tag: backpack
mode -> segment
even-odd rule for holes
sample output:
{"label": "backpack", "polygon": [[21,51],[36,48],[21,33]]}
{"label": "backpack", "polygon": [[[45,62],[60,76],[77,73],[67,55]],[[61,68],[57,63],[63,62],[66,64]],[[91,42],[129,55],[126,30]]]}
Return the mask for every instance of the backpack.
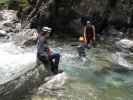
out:
{"label": "backpack", "polygon": [[81,23],[81,25],[86,25],[86,22],[89,21],[92,23],[93,21],[93,17],[89,16],[82,16],[80,21]]}

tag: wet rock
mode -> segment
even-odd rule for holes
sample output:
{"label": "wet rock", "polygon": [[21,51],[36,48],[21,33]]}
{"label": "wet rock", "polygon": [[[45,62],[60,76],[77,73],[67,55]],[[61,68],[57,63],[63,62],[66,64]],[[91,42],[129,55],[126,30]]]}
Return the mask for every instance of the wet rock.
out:
{"label": "wet rock", "polygon": [[101,38],[100,36],[100,40],[102,40],[103,37],[104,39],[103,40],[107,42],[107,43],[111,43],[114,44],[116,42],[114,41],[119,41],[123,38],[124,34],[124,33],[119,31],[114,28],[114,27],[111,26],[109,27],[108,28],[105,32],[102,33],[104,34]]}
{"label": "wet rock", "polygon": [[36,44],[37,40],[36,38],[32,38],[28,40],[24,40],[22,43],[22,45],[28,47],[26,46],[31,46]]}
{"label": "wet rock", "polygon": [[2,37],[6,37],[4,39],[8,40],[11,35],[7,33],[13,33],[15,35],[18,31],[19,33],[20,27],[19,29],[20,25],[19,24],[21,23],[17,22],[16,13],[15,11],[11,10],[3,10],[1,11],[0,12],[0,16],[4,19],[1,20],[0,27],[0,36]]}
{"label": "wet rock", "polygon": [[23,70],[23,71],[18,77],[14,78],[13,79],[6,82],[2,84],[0,84],[0,100],[13,100],[19,98],[24,95],[29,91],[35,87],[40,85],[43,81],[44,77],[48,76],[47,75],[47,73],[43,65],[42,65],[35,67],[35,64],[31,64],[33,65],[29,65],[33,67],[29,68],[29,70]]}
{"label": "wet rock", "polygon": [[14,23],[10,22],[6,23],[4,23],[3,26],[14,28],[15,28],[15,27]]}
{"label": "wet rock", "polygon": [[3,19],[3,17],[1,13],[0,14],[0,21],[4,20]]}
{"label": "wet rock", "polygon": [[36,30],[34,29],[24,29],[22,30],[18,33],[15,35],[13,39],[15,39],[13,40],[17,42],[16,43],[22,46],[30,46],[35,45],[35,44],[37,40],[37,35],[38,35]]}
{"label": "wet rock", "polygon": [[131,40],[125,39],[123,39],[117,42],[116,43],[116,48],[121,51],[126,52],[133,52],[133,41]]}
{"label": "wet rock", "polygon": [[129,61],[124,58],[128,55],[118,52],[114,54],[113,53],[112,60],[113,58],[113,62],[112,69],[115,71],[122,72],[133,71],[133,64],[132,64],[129,62],[127,62]]}
{"label": "wet rock", "polygon": [[63,95],[64,85],[69,78],[68,77],[66,74],[67,73],[62,73],[60,74],[59,74],[55,76],[45,78],[45,82],[46,80],[47,82],[43,84],[43,85],[39,87],[36,93],[36,95],[47,95],[56,96],[54,95],[59,96]]}
{"label": "wet rock", "polygon": [[113,28],[114,29],[110,29],[109,32],[109,34],[113,36],[119,38],[123,38],[121,37],[125,34],[124,33],[117,30]]}
{"label": "wet rock", "polygon": [[16,16],[16,11],[10,10],[4,10],[0,11],[0,12],[2,16],[4,21],[5,20],[6,22],[10,22],[13,21],[17,19]]}
{"label": "wet rock", "polygon": [[[0,85],[0,99],[3,100],[13,100],[19,98],[19,97],[24,95],[25,91],[27,93],[28,91],[34,87],[39,85],[42,81],[42,80],[45,76],[46,71],[42,68],[41,67],[37,67],[39,68],[34,68],[26,72],[15,79],[11,80],[8,82]],[[41,75],[38,69],[40,68],[41,68],[41,70],[43,71],[43,75],[42,73]]]}
{"label": "wet rock", "polygon": [[37,31],[32,29],[26,29],[26,30],[23,34],[24,37],[27,37],[23,39],[25,40],[22,42],[22,45],[27,46],[31,46],[36,44],[37,40]]}
{"label": "wet rock", "polygon": [[18,33],[21,29],[21,23],[16,23],[16,30],[18,30]]}
{"label": "wet rock", "polygon": [[[32,49],[31,52],[25,52],[25,50],[17,46],[12,43],[4,43],[0,44],[0,62],[1,60],[0,67],[0,100],[18,100],[18,98],[22,96],[34,87],[39,86],[43,81],[45,77],[46,76],[48,75],[46,70],[44,66],[41,63],[40,65],[36,64],[36,54],[35,54]],[[48,66],[50,65],[45,65]]]}
{"label": "wet rock", "polygon": [[1,30],[0,31],[0,37],[4,37],[8,35],[7,34],[5,31]]}

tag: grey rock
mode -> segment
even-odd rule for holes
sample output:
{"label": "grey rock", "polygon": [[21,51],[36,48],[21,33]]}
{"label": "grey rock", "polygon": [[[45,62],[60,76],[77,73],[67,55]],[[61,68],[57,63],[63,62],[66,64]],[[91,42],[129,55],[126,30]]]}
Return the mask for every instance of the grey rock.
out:
{"label": "grey rock", "polygon": [[0,31],[0,37],[4,37],[8,35],[7,34],[5,31],[1,30]]}
{"label": "grey rock", "polygon": [[3,26],[14,28],[15,28],[15,24],[11,22],[7,22],[9,23],[4,23]]}
{"label": "grey rock", "polygon": [[24,71],[23,70],[23,74],[21,74],[15,78],[14,78],[11,80],[0,85],[0,100],[13,100],[18,98],[24,95],[24,93],[26,93],[31,90],[37,86],[39,86],[42,82],[43,84],[43,79],[48,75],[47,72],[42,64],[38,66],[35,66],[35,64],[33,64],[29,66],[32,66],[31,69]]}
{"label": "grey rock", "polygon": [[54,95],[58,96],[62,96],[63,94],[64,86],[66,82],[67,82],[69,78],[66,73],[60,73],[62,74],[58,74],[58,75],[45,78],[46,83],[45,83],[39,87],[36,93],[36,95],[49,95],[54,96]]}
{"label": "grey rock", "polygon": [[28,40],[24,40],[22,43],[23,46],[27,46],[26,47],[35,45],[37,41],[37,39],[32,38]]}
{"label": "grey rock", "polygon": [[3,19],[2,13],[0,13],[0,21],[4,20]]}
{"label": "grey rock", "polygon": [[[31,90],[35,87],[40,85],[40,84],[44,82],[44,78],[48,75],[48,72],[45,67],[47,66],[47,67],[51,66],[47,63],[44,68],[44,65],[40,64],[36,64],[36,54],[34,54],[34,52],[26,52],[25,49],[23,49],[17,46],[12,43],[1,43],[0,48],[0,55],[1,53],[0,59],[1,63],[0,64],[0,100],[18,100],[18,98],[22,96],[30,90]],[[29,50],[31,51],[33,49]]]}
{"label": "grey rock", "polygon": [[120,72],[133,71],[133,64],[132,64],[129,62],[127,62],[129,61],[124,58],[129,55],[122,53],[118,52],[112,55],[113,62],[112,69],[116,71]]}
{"label": "grey rock", "polygon": [[133,41],[131,40],[125,39],[123,39],[115,43],[117,49],[124,52],[132,52],[133,48]]}

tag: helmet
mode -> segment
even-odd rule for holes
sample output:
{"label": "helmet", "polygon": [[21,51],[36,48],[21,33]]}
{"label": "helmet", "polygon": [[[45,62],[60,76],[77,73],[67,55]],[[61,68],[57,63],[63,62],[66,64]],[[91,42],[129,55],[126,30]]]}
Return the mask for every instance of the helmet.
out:
{"label": "helmet", "polygon": [[43,26],[42,31],[47,32],[51,32],[52,30],[52,29],[48,27],[44,27]]}

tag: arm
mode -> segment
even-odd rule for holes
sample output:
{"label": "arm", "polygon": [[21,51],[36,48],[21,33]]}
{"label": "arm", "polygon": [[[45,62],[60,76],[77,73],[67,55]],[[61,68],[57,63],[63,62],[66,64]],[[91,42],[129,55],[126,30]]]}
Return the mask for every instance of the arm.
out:
{"label": "arm", "polygon": [[87,43],[86,34],[86,26],[84,26],[84,30],[82,31],[84,31],[84,35],[85,43]]}
{"label": "arm", "polygon": [[93,39],[95,42],[96,30],[95,32],[95,27],[96,26],[92,25],[93,33]]}

